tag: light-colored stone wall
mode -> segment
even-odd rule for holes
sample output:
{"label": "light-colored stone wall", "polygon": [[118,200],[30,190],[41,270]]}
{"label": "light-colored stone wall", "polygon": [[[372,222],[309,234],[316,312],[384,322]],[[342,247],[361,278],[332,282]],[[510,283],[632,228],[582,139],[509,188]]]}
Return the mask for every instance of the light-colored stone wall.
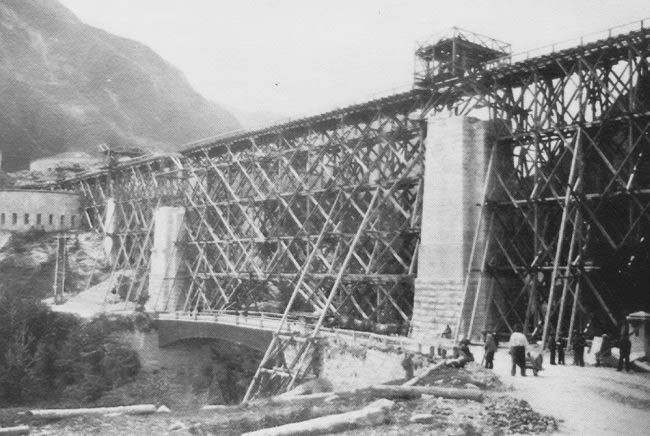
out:
{"label": "light-colored stone wall", "polygon": [[457,279],[465,276],[478,216],[484,179],[486,162],[486,144],[488,132],[488,122],[464,117],[430,119],[427,131],[423,199],[423,222],[418,260],[418,278],[426,280],[431,279]]}
{"label": "light-colored stone wall", "polygon": [[[439,337],[448,324],[456,335],[462,312],[469,315],[473,301],[473,294],[465,298],[464,283],[479,215],[479,210],[485,177],[490,123],[466,117],[429,119],[427,131],[424,178],[422,227],[418,259],[418,275],[415,285],[414,308],[411,326],[411,336],[420,339]],[[485,238],[480,234],[475,252],[481,254]],[[488,310],[486,301],[478,301],[482,305],[478,311]],[[479,323],[484,324],[483,315]],[[473,267],[477,266],[479,262],[475,261]]]}
{"label": "light-colored stone wall", "polygon": [[152,250],[149,275],[148,300],[146,304],[146,309],[152,312],[176,310],[179,303],[180,295],[182,291],[182,283],[177,280],[177,273],[183,262],[183,254],[177,245],[183,234],[185,209],[181,207],[159,207],[154,214],[154,242]]}
{"label": "light-colored stone wall", "polygon": [[80,227],[82,223],[82,217],[80,213],[80,200],[78,194],[67,192],[19,190],[0,190],[0,230],[21,232],[33,229],[49,231],[69,230]]}

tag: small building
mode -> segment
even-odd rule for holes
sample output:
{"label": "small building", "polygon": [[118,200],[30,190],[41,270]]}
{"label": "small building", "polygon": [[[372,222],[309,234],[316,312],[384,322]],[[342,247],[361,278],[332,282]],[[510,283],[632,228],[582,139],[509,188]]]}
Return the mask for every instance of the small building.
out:
{"label": "small building", "polygon": [[91,156],[84,152],[65,152],[56,155],[42,158],[30,162],[30,171],[46,172],[59,170],[72,171],[82,171],[101,164],[102,160]]}
{"label": "small building", "polygon": [[0,194],[0,230],[7,231],[22,232],[30,230],[59,231],[79,228],[82,224],[79,195],[74,192],[62,191],[29,190],[13,189],[1,189]]}

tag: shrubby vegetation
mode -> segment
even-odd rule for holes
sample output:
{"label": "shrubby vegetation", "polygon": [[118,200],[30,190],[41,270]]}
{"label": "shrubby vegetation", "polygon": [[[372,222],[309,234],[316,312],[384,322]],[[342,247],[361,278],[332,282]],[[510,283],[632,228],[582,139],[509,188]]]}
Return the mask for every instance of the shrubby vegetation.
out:
{"label": "shrubby vegetation", "polygon": [[18,291],[9,291],[4,285],[0,290],[0,406],[14,406],[65,397],[68,402],[82,402],[94,401],[106,391],[130,381],[140,371],[140,363],[136,350],[121,341],[116,333],[147,329],[149,325],[145,314],[139,314],[135,317],[119,318],[102,315],[89,321],[85,321],[74,315],[53,312],[38,300],[21,296]]}

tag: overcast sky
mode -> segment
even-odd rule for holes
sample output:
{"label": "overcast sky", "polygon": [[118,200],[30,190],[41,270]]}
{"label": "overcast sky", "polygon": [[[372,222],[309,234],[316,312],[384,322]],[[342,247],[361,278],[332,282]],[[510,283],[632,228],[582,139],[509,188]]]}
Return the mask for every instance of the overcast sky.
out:
{"label": "overcast sky", "polygon": [[626,23],[650,16],[650,0],[353,0],[308,1],[302,0],[60,0],[86,23],[144,43],[184,72],[197,91],[220,104],[248,112],[265,111],[293,117],[311,114],[351,103],[364,101],[376,93],[398,86],[407,86],[411,81],[415,42],[454,25],[512,43],[514,53]]}

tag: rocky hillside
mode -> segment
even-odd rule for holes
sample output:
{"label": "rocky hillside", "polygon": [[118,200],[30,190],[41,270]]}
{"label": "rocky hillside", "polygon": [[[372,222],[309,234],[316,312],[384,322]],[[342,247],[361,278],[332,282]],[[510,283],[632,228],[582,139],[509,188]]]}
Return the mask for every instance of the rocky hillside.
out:
{"label": "rocky hillside", "polygon": [[0,0],[0,95],[0,149],[3,153],[3,170],[24,169],[30,160],[67,151],[83,151],[98,154],[97,145],[104,143],[113,148],[135,146],[155,150],[172,150],[180,144],[238,128],[239,124],[231,114],[205,99],[193,90],[182,73],[141,43],[116,36],[85,24],[55,0]]}

